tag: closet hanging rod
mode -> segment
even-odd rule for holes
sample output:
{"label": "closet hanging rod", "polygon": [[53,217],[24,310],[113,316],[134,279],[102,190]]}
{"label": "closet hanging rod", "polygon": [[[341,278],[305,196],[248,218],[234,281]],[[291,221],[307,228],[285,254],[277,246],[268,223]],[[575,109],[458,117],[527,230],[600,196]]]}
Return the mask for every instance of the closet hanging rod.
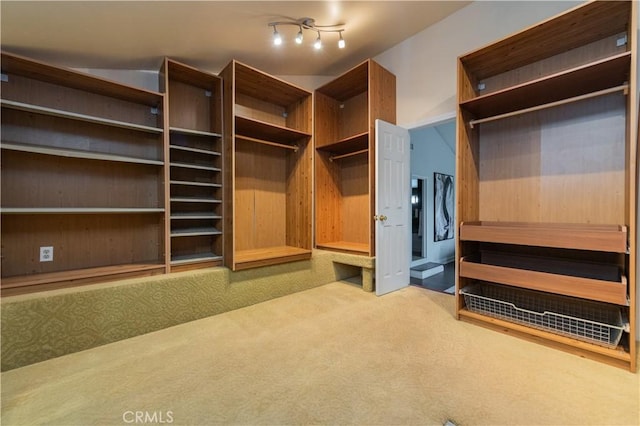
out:
{"label": "closet hanging rod", "polygon": [[569,98],[536,106],[489,117],[481,119],[468,121],[471,128],[475,126],[474,125],[493,121],[540,110],[562,105],[600,96],[620,91],[624,91],[624,94],[627,95],[629,86],[627,83],[619,86]]}
{"label": "closet hanging rod", "polygon": [[245,141],[258,143],[292,150],[295,152],[297,152],[299,148],[297,145],[290,145],[273,142],[255,138],[249,137],[248,136],[236,135],[236,139],[244,140]]}
{"label": "closet hanging rod", "polygon": [[330,156],[329,159],[331,161],[352,156],[357,155],[368,152],[368,149],[365,149],[361,150],[345,154]]}

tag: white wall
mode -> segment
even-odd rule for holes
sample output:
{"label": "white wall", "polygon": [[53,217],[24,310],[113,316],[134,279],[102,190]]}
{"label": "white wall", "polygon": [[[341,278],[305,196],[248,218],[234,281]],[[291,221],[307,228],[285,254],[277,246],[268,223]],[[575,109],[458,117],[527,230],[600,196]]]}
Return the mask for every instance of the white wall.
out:
{"label": "white wall", "polygon": [[395,74],[397,79],[397,124],[410,128],[416,123],[420,123],[431,117],[456,111],[456,89],[457,57],[502,38],[581,3],[572,1],[476,1],[374,58],[380,64]]}
{"label": "white wall", "polygon": [[455,121],[451,121],[445,124],[434,125],[410,130],[412,148],[411,155],[411,174],[426,177],[426,197],[424,207],[426,214],[424,225],[424,235],[427,245],[427,257],[428,261],[442,264],[452,262],[455,257],[455,239],[434,242],[434,182],[433,178],[434,172],[442,173],[455,176]]}

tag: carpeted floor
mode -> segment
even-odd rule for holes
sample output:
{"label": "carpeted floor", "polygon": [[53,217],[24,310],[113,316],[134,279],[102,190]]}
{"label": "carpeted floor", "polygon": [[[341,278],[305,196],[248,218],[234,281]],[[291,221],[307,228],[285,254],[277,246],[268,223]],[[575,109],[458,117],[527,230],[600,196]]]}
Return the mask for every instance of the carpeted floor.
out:
{"label": "carpeted floor", "polygon": [[230,312],[2,373],[2,425],[104,425],[133,424],[136,417],[161,423],[204,425],[213,424],[323,424],[394,425],[443,424],[447,418],[461,425],[610,425],[614,424],[635,425],[640,424],[640,375],[551,349],[454,320],[454,297],[411,286],[380,298],[342,281]]}

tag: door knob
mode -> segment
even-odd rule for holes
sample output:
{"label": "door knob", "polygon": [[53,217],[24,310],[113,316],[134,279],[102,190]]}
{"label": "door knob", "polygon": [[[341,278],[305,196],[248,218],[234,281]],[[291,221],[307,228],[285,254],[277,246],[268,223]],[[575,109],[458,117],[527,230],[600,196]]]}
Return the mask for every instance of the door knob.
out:
{"label": "door knob", "polygon": [[387,216],[383,215],[374,215],[374,220],[385,221],[387,220]]}

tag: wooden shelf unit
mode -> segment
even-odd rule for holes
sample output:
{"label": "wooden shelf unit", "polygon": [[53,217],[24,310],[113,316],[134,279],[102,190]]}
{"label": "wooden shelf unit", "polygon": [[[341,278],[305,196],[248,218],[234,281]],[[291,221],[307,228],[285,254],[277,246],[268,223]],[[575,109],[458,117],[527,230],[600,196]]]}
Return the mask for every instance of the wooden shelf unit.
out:
{"label": "wooden shelf unit", "polygon": [[311,208],[312,204],[312,134],[313,128],[312,93],[237,61],[232,61],[221,73],[224,83],[225,194],[224,203],[225,265],[234,270],[239,270],[307,259],[311,258],[312,238]]}
{"label": "wooden shelf unit", "polygon": [[168,116],[168,144],[167,155],[170,161],[167,175],[168,200],[166,208],[169,213],[168,241],[169,245],[169,269],[175,271],[222,265],[223,253],[223,213],[222,200],[223,196],[222,83],[221,78],[166,57],[160,73],[160,86],[166,97]]}
{"label": "wooden shelf unit", "polygon": [[[13,294],[118,278],[164,272],[164,208],[163,179],[165,166],[163,148],[164,127],[162,94],[132,87],[101,78],[3,52],[1,60],[2,76],[1,208],[2,218],[2,293]],[[42,246],[53,246],[53,261],[39,262],[39,253]]]}
{"label": "wooden shelf unit", "polygon": [[[636,195],[637,129],[633,124],[637,118],[636,71],[636,2],[595,1],[577,7],[525,30],[458,58],[457,208],[456,307],[458,318],[604,362],[636,371],[637,302],[636,297]],[[468,310],[460,290],[476,281],[494,283],[572,297],[579,301],[596,300],[619,308],[629,320],[629,329],[618,348],[611,349],[542,331]]]}
{"label": "wooden shelf unit", "polygon": [[373,215],[375,203],[375,120],[379,119],[396,124],[396,83],[394,75],[372,60],[368,60],[315,90],[315,203],[315,246],[318,248],[370,256],[375,256],[375,240]]}

